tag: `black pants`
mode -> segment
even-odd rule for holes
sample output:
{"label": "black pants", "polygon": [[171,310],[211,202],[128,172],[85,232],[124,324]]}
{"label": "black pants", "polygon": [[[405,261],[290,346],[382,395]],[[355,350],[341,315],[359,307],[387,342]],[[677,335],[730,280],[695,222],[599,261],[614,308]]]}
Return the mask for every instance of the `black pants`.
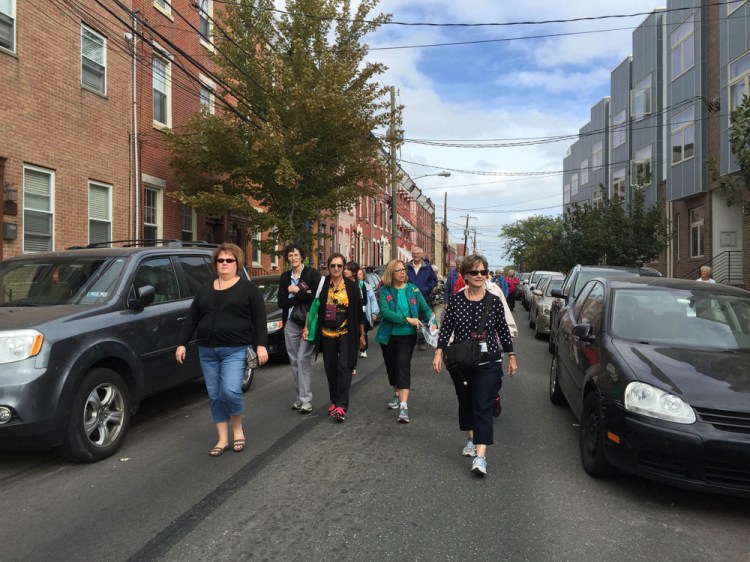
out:
{"label": "black pants", "polygon": [[506,300],[510,311],[514,311],[515,301],[515,292],[511,292],[508,296]]}
{"label": "black pants", "polygon": [[493,445],[493,425],[492,406],[494,399],[497,394],[502,375],[502,362],[492,362],[478,366],[468,377],[468,384],[464,384],[462,378],[451,375],[456,391],[459,410],[459,426],[462,431],[473,430],[473,440],[474,444]]}
{"label": "black pants", "polygon": [[399,389],[410,389],[410,384],[411,376],[410,369],[412,357],[417,336],[415,335],[407,335],[397,336],[391,335],[387,345],[381,344],[383,358],[388,376],[389,384]]}
{"label": "black pants", "polygon": [[335,338],[331,338],[321,335],[321,349],[323,356],[324,367],[328,381],[330,398],[331,403],[347,410],[349,405],[349,396],[352,378],[352,369],[349,365],[349,338],[345,335]]}

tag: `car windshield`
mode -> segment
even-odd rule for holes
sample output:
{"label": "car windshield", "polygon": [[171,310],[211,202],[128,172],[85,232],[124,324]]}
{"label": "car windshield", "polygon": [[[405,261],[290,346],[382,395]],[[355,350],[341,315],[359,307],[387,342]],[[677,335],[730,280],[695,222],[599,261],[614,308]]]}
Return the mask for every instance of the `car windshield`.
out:
{"label": "car windshield", "polygon": [[551,291],[554,289],[561,289],[564,278],[562,276],[557,278],[552,278],[547,285],[544,294],[547,296],[552,296]]}
{"label": "car windshield", "polygon": [[613,336],[658,345],[668,345],[674,347],[745,351],[750,351],[750,297],[717,294],[707,291],[639,289],[621,289],[614,292],[611,320],[611,331]]}
{"label": "car windshield", "polygon": [[263,298],[266,303],[278,303],[278,298],[279,284],[278,279],[265,281],[260,281],[256,279],[252,279],[260,291]]}
{"label": "car windshield", "polygon": [[122,258],[53,256],[41,258],[30,258],[22,260],[13,260],[0,263],[0,305],[5,307],[20,306],[37,306],[41,307],[68,304],[94,304],[108,299],[115,289],[126,260]]}

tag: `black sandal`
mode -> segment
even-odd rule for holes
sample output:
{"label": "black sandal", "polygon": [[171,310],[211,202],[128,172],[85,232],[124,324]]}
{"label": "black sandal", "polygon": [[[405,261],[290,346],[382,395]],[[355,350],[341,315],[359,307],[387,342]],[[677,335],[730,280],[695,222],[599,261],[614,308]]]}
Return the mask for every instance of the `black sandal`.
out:
{"label": "black sandal", "polygon": [[242,438],[244,439],[236,439],[233,444],[233,450],[235,453],[239,453],[243,451],[244,451],[246,439]]}
{"label": "black sandal", "polygon": [[218,446],[211,449],[208,456],[215,457],[213,458],[218,457],[222,455],[229,450],[229,445],[228,445],[224,447],[218,447]]}

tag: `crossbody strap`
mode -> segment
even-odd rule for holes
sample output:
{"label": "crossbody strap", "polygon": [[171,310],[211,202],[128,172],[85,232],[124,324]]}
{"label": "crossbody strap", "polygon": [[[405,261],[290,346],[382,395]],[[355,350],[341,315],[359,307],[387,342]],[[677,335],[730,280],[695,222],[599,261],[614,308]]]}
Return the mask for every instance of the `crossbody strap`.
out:
{"label": "crossbody strap", "polygon": [[489,293],[486,293],[482,301],[483,303],[483,310],[477,330],[477,335],[480,335],[484,331],[488,319],[491,300]]}

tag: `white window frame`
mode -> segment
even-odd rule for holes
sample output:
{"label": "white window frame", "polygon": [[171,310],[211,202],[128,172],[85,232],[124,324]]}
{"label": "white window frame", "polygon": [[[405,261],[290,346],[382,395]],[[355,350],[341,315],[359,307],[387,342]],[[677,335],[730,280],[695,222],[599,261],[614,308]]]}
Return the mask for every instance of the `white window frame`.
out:
{"label": "white window frame", "polygon": [[[197,224],[197,215],[196,210],[186,205],[182,205],[182,220],[181,239],[184,241],[193,241],[197,240],[196,228]],[[186,219],[189,219],[190,223],[190,230],[186,229]],[[190,233],[190,237],[186,238],[185,235],[186,233]]]}
{"label": "white window frame", "polygon": [[[216,83],[212,80],[200,73],[199,78],[200,85],[199,98],[202,107],[206,107],[211,114],[215,114],[215,99]],[[204,98],[204,92],[208,94]]]}
{"label": "white window frame", "polygon": [[[690,230],[690,257],[693,258],[702,257],[705,251],[704,228],[705,221],[703,216],[696,218],[697,211],[700,210],[702,216],[704,211],[703,206],[700,206],[689,210]],[[694,245],[694,231],[698,235]],[[701,253],[697,253],[699,249]]]}
{"label": "white window frame", "polygon": [[[199,24],[199,37],[202,45],[212,51],[214,50],[214,27],[213,22],[214,4],[213,0],[198,0]],[[207,27],[207,37],[203,35],[203,30],[204,20]],[[205,13],[207,17],[203,18]]]}
{"label": "white window frame", "polygon": [[575,197],[578,193],[579,187],[579,179],[577,171],[576,173],[571,174],[571,197]]}
{"label": "white window frame", "polygon": [[738,107],[741,103],[744,95],[750,95],[750,50],[728,64],[729,82],[729,109],[730,113]]}
{"label": "white window frame", "polygon": [[[145,230],[147,226],[156,228],[156,233],[154,239],[163,239],[163,189],[152,185],[144,185],[143,202],[143,239],[152,239],[146,236]],[[153,207],[148,205],[149,192],[154,192],[154,203]],[[148,217],[148,210],[153,208],[153,217]],[[153,218],[153,221],[147,220],[149,218]]]}
{"label": "white window frame", "polygon": [[8,0],[8,7],[7,12],[5,11],[0,12],[2,22],[0,24],[10,28],[9,38],[10,40],[10,46],[0,46],[0,51],[12,53],[16,53],[16,34],[17,30],[16,19],[16,0]]}
{"label": "white window frame", "polygon": [[[671,70],[671,77],[673,81],[695,66],[695,17],[692,15],[672,33],[670,37],[671,47],[670,56]],[[675,63],[675,56],[679,49],[680,61],[679,68]],[[692,58],[692,62],[686,62],[686,53]]]}
{"label": "white window frame", "polygon": [[154,48],[152,60],[155,64],[157,60],[164,64],[165,67],[163,79],[165,91],[157,90],[157,74],[156,65],[152,64],[152,96],[155,104],[157,92],[165,96],[165,102],[166,122],[159,121],[156,117],[156,113],[152,106],[153,116],[153,127],[160,129],[170,129],[172,126],[172,82],[171,78],[172,72],[172,64],[171,57],[164,51],[160,49]]}
{"label": "white window frame", "polygon": [[635,121],[649,115],[652,113],[652,76],[649,74],[637,83],[631,92],[631,115]]}
{"label": "white window frame", "polygon": [[564,184],[563,189],[563,204],[566,205],[570,203],[570,184]]}
{"label": "white window frame", "polygon": [[616,195],[621,198],[625,200],[626,190],[626,172],[625,168],[620,168],[622,169],[615,170],[612,175],[612,196]]}
{"label": "white window frame", "polygon": [[603,201],[603,196],[601,192],[598,192],[593,196],[592,201],[592,207],[596,209],[602,209],[604,204]]}
{"label": "white window frame", "polygon": [[589,182],[589,159],[585,159],[581,162],[580,169],[580,185],[583,186]]}
{"label": "white window frame", "polygon": [[262,267],[262,254],[261,250],[259,246],[256,242],[262,242],[262,236],[260,230],[251,234],[250,238],[253,242],[251,248],[251,263],[253,267]]}
{"label": "white window frame", "polygon": [[[102,241],[91,239],[91,227],[92,221],[108,225],[109,232],[106,241],[112,240],[112,231],[113,227],[112,220],[112,185],[100,182],[89,180],[88,185],[88,221],[87,225],[88,231],[88,239],[89,243],[98,242]],[[92,188],[102,188],[106,190],[107,194],[107,206],[106,210],[107,214],[107,218],[97,217],[92,216],[92,209],[91,205],[92,199]]]}
{"label": "white window frame", "polygon": [[278,257],[279,246],[277,243],[274,247],[274,252],[271,257],[271,268],[276,271],[279,267],[279,255]]}
{"label": "white window frame", "polygon": [[746,4],[746,2],[742,1],[737,1],[727,0],[726,5],[727,3],[727,17],[738,9]]}
{"label": "white window frame", "polygon": [[153,0],[153,5],[155,9],[163,14],[171,20],[173,20],[171,5],[171,0]]}
{"label": "white window frame", "polygon": [[599,170],[603,165],[603,141],[599,141],[594,144],[592,151],[592,167],[593,171]]}
{"label": "white window frame", "polygon": [[641,175],[649,178],[647,182],[643,185],[650,185],[653,181],[652,166],[653,152],[652,145],[648,145],[636,151],[634,160],[631,163],[631,171],[630,176],[631,182],[631,186],[636,187],[641,187],[638,183],[638,179]]}
{"label": "white window frame", "polygon": [[[695,108],[691,107],[677,115],[672,119],[671,134],[671,162],[673,166],[695,157]],[[691,132],[693,137],[692,144],[692,153],[686,156],[686,136]],[[679,158],[675,159],[677,147],[680,147]]]}
{"label": "white window frame", "polygon": [[[86,89],[99,94],[106,96],[107,92],[107,40],[104,36],[85,24],[81,24],[81,86]],[[84,54],[84,40],[87,33],[93,36],[90,40],[99,42],[101,49],[101,61],[94,60]],[[101,89],[84,81],[85,65],[87,60],[90,67],[101,67],[102,82]]]}
{"label": "white window frame", "polygon": [[[31,213],[36,213],[49,216],[49,238],[48,251],[54,250],[55,217],[54,213],[55,205],[55,171],[31,165],[24,165],[24,174],[23,179],[24,183],[23,210],[23,253],[33,253],[46,250],[38,249],[28,249],[26,244],[28,237],[31,233],[27,233],[27,224],[26,215],[27,211]],[[35,208],[29,205],[32,194],[27,193],[26,176],[27,171],[45,174],[49,177],[49,193],[47,196],[49,200],[48,210]],[[38,233],[32,233],[36,236],[46,236],[46,235]]]}
{"label": "white window frame", "polygon": [[627,117],[626,110],[623,110],[613,116],[611,122],[611,135],[612,149],[619,147],[627,141],[627,132],[626,123]]}

